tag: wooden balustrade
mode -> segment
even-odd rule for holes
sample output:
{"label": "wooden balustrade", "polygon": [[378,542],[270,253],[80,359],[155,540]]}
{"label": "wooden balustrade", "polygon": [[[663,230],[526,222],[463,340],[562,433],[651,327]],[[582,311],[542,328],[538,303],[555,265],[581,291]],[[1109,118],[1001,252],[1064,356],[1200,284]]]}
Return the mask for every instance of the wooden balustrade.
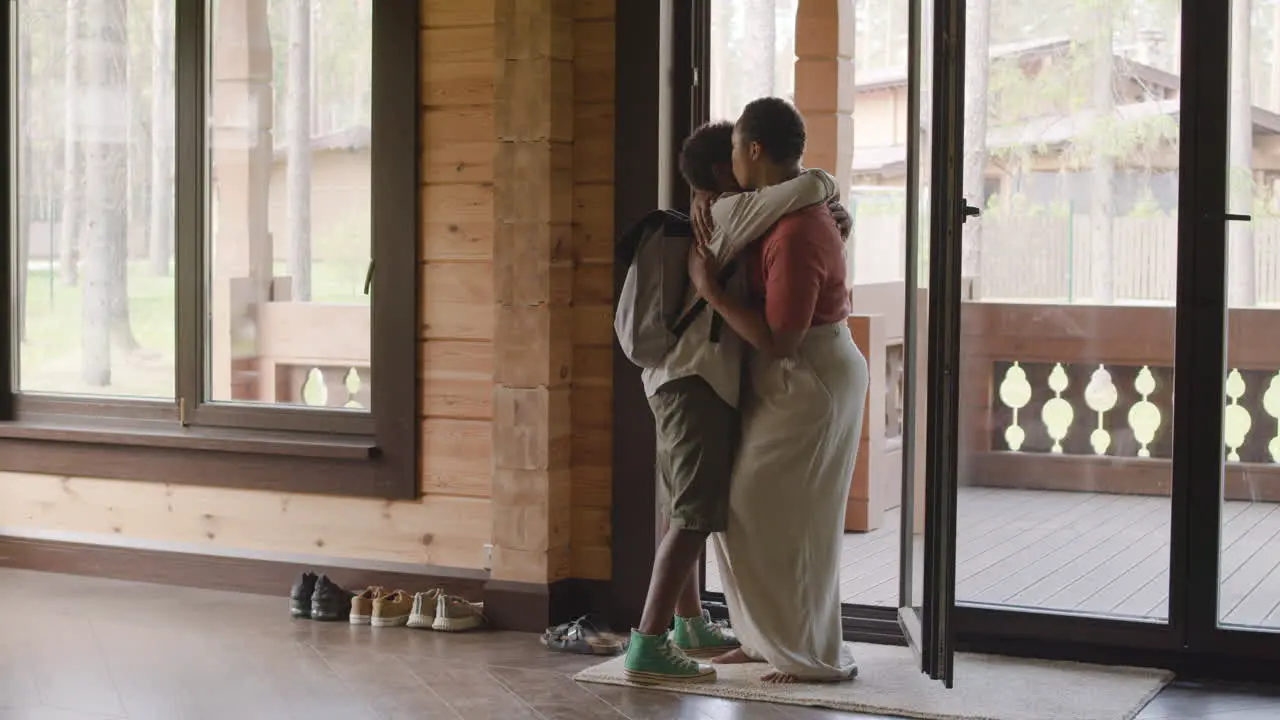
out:
{"label": "wooden balustrade", "polygon": [[[975,303],[965,303],[962,328],[960,485],[1162,495],[1171,491],[1175,310],[1171,307],[1143,307]],[[1280,501],[1280,335],[1280,313],[1274,310],[1242,309],[1230,311],[1223,447],[1227,463],[1224,488],[1227,499]],[[1179,417],[1178,421],[1195,423],[1197,418]]]}
{"label": "wooden balustrade", "polygon": [[[967,302],[963,306],[959,480],[960,485],[1161,495],[1171,491],[1175,310],[1171,307],[1106,306]],[[846,516],[847,531],[869,531],[881,526],[885,511],[898,506],[902,500],[904,395],[904,285],[899,282],[854,287],[854,312],[848,322],[855,341],[869,361],[870,381],[865,418]],[[1224,407],[1224,495],[1226,499],[1280,502],[1280,310],[1240,309],[1229,313],[1227,379]],[[922,443],[917,443],[915,463],[917,523],[919,527],[925,462]],[[916,394],[917,437],[923,438],[926,407],[923,393]],[[926,355],[917,357],[917,377],[927,378]],[[917,327],[916,347],[925,348],[927,327]],[[921,308],[927,307],[927,292],[920,291]]]}
{"label": "wooden balustrade", "polygon": [[371,385],[370,316],[368,306],[291,302],[265,302],[258,306],[257,319],[259,326],[257,352],[252,364],[256,377],[256,399],[265,402],[340,408],[371,408]]}
{"label": "wooden balustrade", "polygon": [[[846,513],[845,528],[850,531],[870,531],[881,526],[886,511],[900,505],[904,462],[903,445],[905,409],[904,381],[905,377],[905,285],[902,281],[856,286],[852,294],[854,314],[847,321],[855,342],[867,359],[869,372],[869,386],[859,447]],[[916,462],[918,477],[923,478],[923,456],[918,447]],[[918,402],[918,415],[923,415],[924,403]],[[920,292],[921,303],[927,302],[927,294]],[[924,368],[922,356],[917,367]]]}

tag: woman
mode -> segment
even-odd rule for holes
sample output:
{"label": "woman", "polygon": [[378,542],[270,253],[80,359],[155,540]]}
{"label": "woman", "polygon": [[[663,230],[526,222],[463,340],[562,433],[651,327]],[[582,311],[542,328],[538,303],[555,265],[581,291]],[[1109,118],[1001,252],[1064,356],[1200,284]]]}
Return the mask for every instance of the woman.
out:
{"label": "woman", "polygon": [[[843,242],[828,208],[818,205],[786,215],[749,253],[754,304],[738,301],[717,284],[714,255],[699,247],[690,257],[690,278],[707,302],[752,348],[742,402],[743,434],[731,485],[728,530],[714,537],[732,624],[743,647],[718,658],[719,663],[767,661],[773,670],[761,678],[768,682],[832,682],[854,678],[857,666],[842,640],[839,564],[845,512],[868,385],[867,365],[846,327],[849,310]],[[733,170],[738,183],[747,190],[770,186],[798,175],[805,142],[804,120],[789,102],[765,97],[746,106],[733,134]]]}

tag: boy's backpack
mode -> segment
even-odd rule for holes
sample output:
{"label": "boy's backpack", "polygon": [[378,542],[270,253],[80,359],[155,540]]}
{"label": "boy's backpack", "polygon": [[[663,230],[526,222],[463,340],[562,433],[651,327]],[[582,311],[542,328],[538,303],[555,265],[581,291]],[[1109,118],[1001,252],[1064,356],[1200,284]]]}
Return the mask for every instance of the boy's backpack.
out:
{"label": "boy's backpack", "polygon": [[[689,291],[688,258],[694,239],[692,223],[686,215],[672,210],[656,210],[647,214],[622,235],[615,247],[615,264],[628,269],[618,300],[614,325],[616,335],[623,351],[632,362],[642,368],[657,368],[706,305],[705,299],[699,298],[686,313],[684,305]],[[721,271],[721,280],[727,278],[733,268],[730,264]],[[713,327],[713,342],[718,334],[718,327]]]}

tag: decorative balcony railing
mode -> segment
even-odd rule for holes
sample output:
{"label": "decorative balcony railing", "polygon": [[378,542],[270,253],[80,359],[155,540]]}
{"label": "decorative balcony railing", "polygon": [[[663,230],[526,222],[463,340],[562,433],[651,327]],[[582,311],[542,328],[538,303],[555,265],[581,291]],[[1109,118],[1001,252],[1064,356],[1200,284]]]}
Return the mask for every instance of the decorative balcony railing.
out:
{"label": "decorative balcony railing", "polygon": [[[961,484],[1165,495],[1170,490],[1173,449],[1174,308],[975,303],[966,303],[963,311]],[[1280,500],[1280,341],[1276,332],[1280,310],[1244,309],[1230,311],[1223,421],[1223,454],[1226,461],[1225,490],[1227,499]],[[1176,421],[1196,425],[1198,418],[1182,415]]]}

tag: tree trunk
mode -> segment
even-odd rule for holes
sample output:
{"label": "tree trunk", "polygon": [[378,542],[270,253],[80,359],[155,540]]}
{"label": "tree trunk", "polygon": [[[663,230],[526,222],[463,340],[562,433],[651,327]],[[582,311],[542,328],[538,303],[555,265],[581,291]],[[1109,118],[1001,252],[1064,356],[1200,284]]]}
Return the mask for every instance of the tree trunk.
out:
{"label": "tree trunk", "polygon": [[[987,133],[990,42],[990,0],[970,0],[968,4],[966,27],[963,184],[963,194],[968,203],[985,211],[985,173],[988,163],[986,140]],[[978,279],[981,269],[982,217],[969,217],[963,225],[963,276]],[[974,284],[980,296],[981,286],[979,281]]]}
{"label": "tree trunk", "polygon": [[289,63],[289,114],[287,168],[289,256],[289,273],[292,279],[293,300],[305,302],[311,300],[311,232],[310,199],[311,166],[310,95],[311,87],[310,54],[311,0],[292,0],[290,18]]}
{"label": "tree trunk", "polygon": [[149,256],[151,272],[157,276],[169,276],[172,253],[174,186],[174,145],[173,130],[174,94],[172,73],[173,41],[172,0],[153,0],[152,109],[152,130],[150,187],[151,195],[149,221]]}
{"label": "tree trunk", "polygon": [[1275,2],[1272,6],[1271,33],[1270,74],[1269,103],[1271,112],[1280,112],[1280,2]]}
{"label": "tree trunk", "polygon": [[111,343],[114,299],[117,295],[117,248],[124,248],[126,151],[128,130],[124,113],[127,101],[126,70],[126,0],[83,0],[83,22],[81,26],[81,46],[85,53],[83,70],[86,111],[81,114],[80,135],[84,146],[85,166],[85,230],[83,240],[84,269],[82,301],[82,380],[90,386],[105,387],[111,384]]}
{"label": "tree trunk", "polygon": [[[356,51],[357,62],[352,78],[353,83],[352,88],[353,95],[352,114],[349,124],[353,126],[369,125],[370,121],[366,108],[366,101],[370,79],[372,54],[369,48],[361,47]],[[358,27],[364,27],[366,23],[370,22],[370,0],[356,0],[356,6],[355,10]]]}
{"label": "tree trunk", "polygon": [[[31,132],[24,131],[19,134],[18,160],[19,174],[23,181],[18,183],[17,209],[16,264],[17,276],[15,305],[16,319],[16,334],[20,343],[26,340],[26,311],[28,295],[29,263],[29,251],[31,239],[32,209],[32,196],[36,178],[33,165],[33,153],[31,145]],[[30,32],[19,31],[18,36],[18,87],[20,95],[19,106],[22,110],[21,121],[30,129],[32,104],[31,100],[32,92]]]}
{"label": "tree trunk", "polygon": [[1093,54],[1092,71],[1092,104],[1095,112],[1094,145],[1092,160],[1091,224],[1092,302],[1099,304],[1110,304],[1114,298],[1114,274],[1112,258],[1114,175],[1114,158],[1100,137],[1114,121],[1114,97],[1113,4],[1097,0],[1092,41]]}
{"label": "tree trunk", "polygon": [[117,73],[125,79],[119,95],[125,105],[124,146],[120,164],[111,175],[116,182],[124,186],[122,206],[114,218],[117,225],[111,236],[111,274],[109,288],[111,335],[115,346],[128,352],[138,349],[139,345],[132,331],[129,310],[128,268],[131,255],[131,208],[136,165],[133,142],[136,128],[135,115],[138,105],[133,98],[131,59],[128,19],[128,0],[113,0],[119,12],[113,18],[119,25],[118,29],[112,29],[112,41],[118,45],[110,50],[112,62],[118,64]]}
{"label": "tree trunk", "polygon": [[[886,2],[882,8],[884,33],[883,47],[884,53],[880,66],[886,68],[891,68],[897,66],[895,54],[895,33],[898,31],[894,21],[893,2]],[[924,22],[932,22],[932,18],[921,21]]]}
{"label": "tree trunk", "polygon": [[59,249],[59,277],[65,286],[74,286],[78,283],[79,239],[83,223],[83,158],[79,135],[80,71],[82,64],[79,38],[83,0],[67,0],[64,34],[66,57],[64,76],[64,137]]}
{"label": "tree trunk", "polygon": [[150,129],[147,119],[150,114],[150,106],[145,106],[141,94],[142,64],[129,54],[127,67],[129,140],[127,152],[127,195],[127,259],[146,257],[149,245],[148,236],[149,228],[147,206],[150,165]]}
{"label": "tree trunk", "polygon": [[744,92],[743,105],[760,97],[773,95],[775,91],[776,27],[776,8],[774,0],[747,0],[744,6],[746,29],[743,66],[740,74],[735,75]]}
{"label": "tree trunk", "polygon": [[730,68],[736,64],[737,58],[731,43],[734,6],[727,2],[711,2],[710,54],[711,58],[709,73],[710,111],[712,120],[736,120],[742,106],[736,104],[736,94],[730,80]]}
{"label": "tree trunk", "polygon": [[[1251,79],[1252,0],[1234,0],[1231,4],[1231,98],[1229,135],[1230,173],[1230,213],[1252,214],[1254,193],[1252,172],[1253,130]],[[1231,307],[1251,307],[1256,304],[1255,255],[1252,228],[1249,222],[1231,222],[1229,228],[1228,300]]]}

